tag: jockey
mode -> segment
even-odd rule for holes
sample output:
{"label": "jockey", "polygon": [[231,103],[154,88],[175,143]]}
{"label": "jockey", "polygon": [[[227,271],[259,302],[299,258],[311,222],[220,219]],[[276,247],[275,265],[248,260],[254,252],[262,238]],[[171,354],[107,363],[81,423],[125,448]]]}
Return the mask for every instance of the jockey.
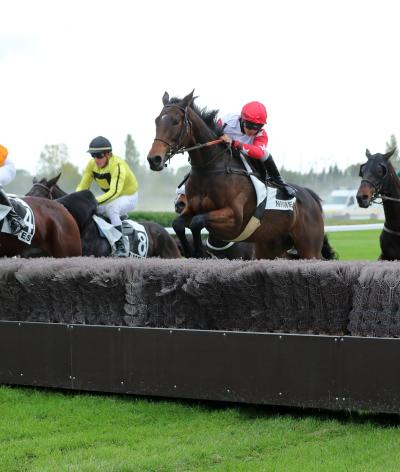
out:
{"label": "jockey", "polygon": [[20,231],[29,229],[28,227],[22,218],[16,213],[9,200],[7,195],[2,187],[9,183],[15,178],[16,172],[15,164],[14,163],[10,156],[8,156],[8,150],[4,146],[0,145],[0,204],[5,205],[11,208],[8,213],[6,217],[9,223],[11,234],[18,234]]}
{"label": "jockey", "polygon": [[267,120],[267,112],[265,107],[261,102],[254,101],[244,105],[240,114],[230,114],[223,118],[218,120],[218,124],[225,133],[221,137],[232,149],[241,151],[242,153],[251,158],[261,160],[268,175],[273,183],[279,187],[283,188],[289,197],[294,197],[296,193],[294,189],[287,184],[283,179],[271,155],[266,149],[268,142],[268,137],[266,132],[263,128]]}
{"label": "jockey", "polygon": [[94,180],[104,193],[96,198],[99,205],[98,209],[100,214],[108,217],[111,223],[117,230],[121,232],[121,238],[115,242],[116,248],[115,256],[120,257],[127,257],[130,253],[125,247],[122,234],[122,226],[121,215],[134,210],[137,206],[138,194],[138,181],[126,162],[112,153],[112,147],[110,141],[102,136],[98,136],[91,141],[88,150],[93,159],[88,164],[83,174],[82,179],[76,190],[77,191],[89,189]]}

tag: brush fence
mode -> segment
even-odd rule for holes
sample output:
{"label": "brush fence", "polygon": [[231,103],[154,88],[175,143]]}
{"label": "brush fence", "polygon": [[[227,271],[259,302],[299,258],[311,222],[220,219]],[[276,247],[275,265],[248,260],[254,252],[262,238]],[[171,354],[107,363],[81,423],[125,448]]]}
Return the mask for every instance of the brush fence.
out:
{"label": "brush fence", "polygon": [[27,385],[144,395],[337,409],[358,409],[382,412],[400,412],[400,374],[398,364],[400,357],[400,265],[396,262],[261,261],[126,259],[96,258],[44,259],[5,259],[0,260],[0,382],[4,384]]}

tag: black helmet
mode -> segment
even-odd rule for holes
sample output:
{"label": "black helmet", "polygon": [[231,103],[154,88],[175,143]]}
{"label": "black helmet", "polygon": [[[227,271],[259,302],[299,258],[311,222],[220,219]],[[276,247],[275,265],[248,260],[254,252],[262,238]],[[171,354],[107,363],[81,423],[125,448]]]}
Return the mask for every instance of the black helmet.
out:
{"label": "black helmet", "polygon": [[112,147],[110,141],[106,138],[102,136],[98,136],[91,141],[89,145],[89,148],[87,152],[92,153],[110,152],[112,151]]}

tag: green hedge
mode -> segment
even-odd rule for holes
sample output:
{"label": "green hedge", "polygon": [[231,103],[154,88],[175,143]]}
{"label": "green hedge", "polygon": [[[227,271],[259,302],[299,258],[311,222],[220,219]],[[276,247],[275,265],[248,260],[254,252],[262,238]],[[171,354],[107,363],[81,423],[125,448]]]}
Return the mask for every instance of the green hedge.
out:
{"label": "green hedge", "polygon": [[172,227],[172,222],[177,216],[177,214],[173,212],[169,212],[139,211],[129,212],[129,218],[136,221],[144,220],[149,221],[153,221],[158,223],[165,227]]}

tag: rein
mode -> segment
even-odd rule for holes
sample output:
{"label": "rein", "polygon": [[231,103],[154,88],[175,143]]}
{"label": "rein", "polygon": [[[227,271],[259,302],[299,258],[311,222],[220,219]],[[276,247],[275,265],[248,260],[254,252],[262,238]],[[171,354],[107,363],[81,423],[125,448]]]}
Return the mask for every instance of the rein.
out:
{"label": "rein", "polygon": [[400,198],[396,198],[383,195],[382,195],[379,197],[383,200],[388,200],[398,202],[400,202]]}
{"label": "rein", "polygon": [[[182,107],[176,104],[169,104],[164,106],[164,108],[171,108],[175,107],[184,113],[183,123],[177,140],[177,144],[173,145],[166,141],[156,136],[153,140],[161,142],[169,147],[169,149],[166,154],[165,162],[170,160],[175,155],[216,145],[225,143],[225,141],[220,138],[203,143],[198,143],[193,146],[187,147],[181,145],[185,132],[187,137],[192,130],[192,124],[188,117],[188,106]],[[217,160],[222,154],[228,150],[230,153],[230,157],[232,160],[232,148],[228,146],[223,148],[220,152],[216,154],[208,161],[203,164],[194,165],[191,162],[192,171],[203,169],[207,168]],[[235,173],[248,176],[251,175],[246,171],[233,169],[229,167],[225,166],[225,169],[215,169],[208,172],[214,173]],[[186,181],[188,176],[186,176],[178,188]]]}

